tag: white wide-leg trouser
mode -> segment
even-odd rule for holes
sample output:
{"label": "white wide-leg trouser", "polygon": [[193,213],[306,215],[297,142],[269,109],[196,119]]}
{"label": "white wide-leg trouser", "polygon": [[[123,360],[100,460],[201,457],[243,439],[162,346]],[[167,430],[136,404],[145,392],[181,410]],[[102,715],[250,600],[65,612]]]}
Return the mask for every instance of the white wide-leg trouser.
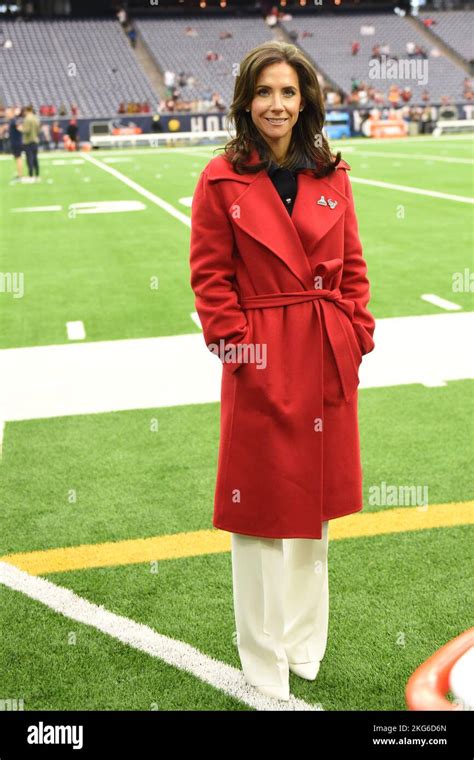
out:
{"label": "white wide-leg trouser", "polygon": [[280,686],[287,684],[289,677],[289,663],[301,663],[322,660],[327,645],[329,612],[328,567],[328,520],[322,523],[322,539],[306,539],[294,538],[272,539],[231,533],[233,592],[238,651],[246,681],[253,686],[265,685]]}

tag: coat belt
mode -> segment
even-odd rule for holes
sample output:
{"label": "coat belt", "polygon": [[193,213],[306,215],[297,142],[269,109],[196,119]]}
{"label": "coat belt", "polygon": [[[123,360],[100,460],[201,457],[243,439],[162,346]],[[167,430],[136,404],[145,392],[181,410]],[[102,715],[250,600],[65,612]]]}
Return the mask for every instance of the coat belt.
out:
{"label": "coat belt", "polygon": [[[355,305],[353,301],[344,298],[339,288],[329,289],[319,289],[263,294],[242,297],[240,301],[242,309],[268,308],[291,305],[314,300],[316,308],[321,307],[324,312],[324,320],[328,336],[337,366],[345,400],[349,400],[353,392],[353,384],[354,372],[358,375],[358,366],[354,357],[350,339],[347,333],[347,325],[342,317],[338,314],[338,309],[343,311],[352,323]],[[358,345],[358,338],[353,330],[353,335]],[[334,304],[339,308],[333,309],[329,302]],[[321,315],[319,314],[320,327],[322,331]],[[353,329],[351,324],[349,329]]]}

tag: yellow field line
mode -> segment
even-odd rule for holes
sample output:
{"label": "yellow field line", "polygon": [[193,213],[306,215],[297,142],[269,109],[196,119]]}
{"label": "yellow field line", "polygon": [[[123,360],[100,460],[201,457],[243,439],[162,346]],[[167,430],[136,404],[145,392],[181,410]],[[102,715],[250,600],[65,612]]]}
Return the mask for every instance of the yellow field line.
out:
{"label": "yellow field line", "polygon": [[[230,533],[214,529],[106,543],[10,554],[0,557],[0,561],[7,562],[31,574],[36,575],[82,569],[114,566],[227,552],[231,550]],[[474,501],[432,505],[425,507],[407,507],[381,510],[376,512],[362,512],[330,521],[329,532],[330,540],[364,537],[402,532],[407,532],[463,525],[474,524]]]}

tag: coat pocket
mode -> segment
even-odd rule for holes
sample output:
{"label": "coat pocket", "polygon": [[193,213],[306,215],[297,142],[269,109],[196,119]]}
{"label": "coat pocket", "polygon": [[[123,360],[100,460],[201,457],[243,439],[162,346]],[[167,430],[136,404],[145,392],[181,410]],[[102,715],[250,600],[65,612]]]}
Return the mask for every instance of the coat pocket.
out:
{"label": "coat pocket", "polygon": [[323,341],[323,347],[324,365],[323,369],[324,387],[324,402],[331,405],[337,405],[350,400],[358,388],[359,382],[359,369],[362,359],[362,351],[350,317],[341,309],[334,305],[334,310],[331,315],[331,319],[326,319],[326,329]]}

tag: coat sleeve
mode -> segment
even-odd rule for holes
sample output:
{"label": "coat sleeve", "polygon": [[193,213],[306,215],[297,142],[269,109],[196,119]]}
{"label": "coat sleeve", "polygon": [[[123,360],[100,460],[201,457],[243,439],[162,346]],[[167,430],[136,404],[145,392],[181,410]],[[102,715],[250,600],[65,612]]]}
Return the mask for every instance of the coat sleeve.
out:
{"label": "coat sleeve", "polygon": [[375,327],[375,319],[367,308],[370,297],[370,287],[367,275],[367,265],[363,255],[358,226],[351,183],[347,171],[344,171],[345,183],[345,194],[348,200],[348,204],[345,214],[344,239],[344,261],[342,278],[340,288],[344,297],[353,301],[355,305],[353,320],[353,326],[360,344],[362,355],[366,354],[372,351],[375,345],[373,338]]}
{"label": "coat sleeve", "polygon": [[[190,264],[191,275],[190,283],[195,295],[195,307],[201,321],[205,343],[211,352],[216,353],[221,351],[221,347],[230,344],[234,347],[248,343],[249,327],[245,314],[240,305],[235,287],[235,269],[233,261],[234,235],[230,221],[218,198],[215,186],[210,185],[205,168],[200,176],[193,196],[191,219]],[[219,352],[224,367],[233,374],[241,365],[241,357],[246,354],[237,350],[224,358]]]}

